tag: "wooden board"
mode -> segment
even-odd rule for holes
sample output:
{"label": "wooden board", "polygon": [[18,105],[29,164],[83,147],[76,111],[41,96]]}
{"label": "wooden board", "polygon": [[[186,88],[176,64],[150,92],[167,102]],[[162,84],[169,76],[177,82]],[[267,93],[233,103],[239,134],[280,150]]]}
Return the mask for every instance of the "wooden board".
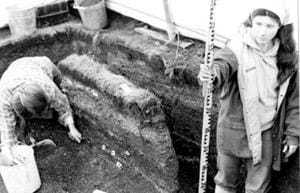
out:
{"label": "wooden board", "polygon": [[182,48],[186,48],[192,45],[193,43],[194,42],[189,42],[181,40],[180,40],[178,45],[178,42],[175,40],[170,42],[166,34],[148,29],[141,27],[137,27],[139,28],[135,28],[134,30],[139,33],[150,37],[157,40],[165,42],[169,44],[171,44],[177,46],[177,45]]}

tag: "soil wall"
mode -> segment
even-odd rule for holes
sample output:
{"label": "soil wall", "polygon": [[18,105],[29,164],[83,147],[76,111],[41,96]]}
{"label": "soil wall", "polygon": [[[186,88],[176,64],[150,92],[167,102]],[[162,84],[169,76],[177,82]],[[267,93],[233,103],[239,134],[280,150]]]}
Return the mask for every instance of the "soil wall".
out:
{"label": "soil wall", "polygon": [[107,70],[105,65],[95,62],[85,55],[80,56],[76,55],[72,55],[59,62],[58,66],[65,77],[61,86],[65,93],[67,94],[76,115],[81,119],[86,120],[89,125],[88,129],[95,130],[102,133],[109,139],[119,146],[123,151],[127,150],[131,155],[131,159],[123,160],[123,164],[128,165],[141,171],[144,176],[152,181],[163,192],[176,192],[178,188],[177,183],[177,175],[178,169],[176,156],[173,148],[169,131],[165,122],[165,116],[161,108],[160,100],[152,93],[144,89],[139,88],[121,75],[117,75]]}

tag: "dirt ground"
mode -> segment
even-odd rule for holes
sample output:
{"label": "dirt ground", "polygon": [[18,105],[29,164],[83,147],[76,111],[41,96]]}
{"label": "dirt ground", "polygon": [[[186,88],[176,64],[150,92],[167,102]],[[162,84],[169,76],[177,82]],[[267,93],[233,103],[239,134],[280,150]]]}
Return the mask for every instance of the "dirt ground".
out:
{"label": "dirt ground", "polygon": [[[32,129],[34,138],[38,141],[45,139],[51,139],[56,143],[57,147],[43,147],[35,148],[35,155],[42,183],[41,188],[35,193],[90,193],[97,189],[109,192],[114,192],[118,193],[125,192],[158,193],[154,186],[146,181],[141,174],[128,167],[118,167],[117,164],[119,160],[110,154],[113,149],[117,154],[120,153],[114,145],[104,137],[87,130],[81,130],[85,138],[80,145],[72,141],[67,136],[67,132],[65,128],[58,124],[56,120],[31,120],[28,126]],[[3,183],[0,179],[0,193],[6,193]],[[76,121],[78,128],[84,128],[85,123]],[[102,149],[105,144],[106,150]]]}

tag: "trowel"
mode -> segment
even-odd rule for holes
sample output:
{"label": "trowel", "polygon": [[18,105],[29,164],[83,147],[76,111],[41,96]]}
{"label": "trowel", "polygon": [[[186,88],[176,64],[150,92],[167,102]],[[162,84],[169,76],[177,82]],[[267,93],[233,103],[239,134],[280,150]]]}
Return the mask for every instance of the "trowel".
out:
{"label": "trowel", "polygon": [[30,146],[34,148],[35,147],[44,147],[55,148],[56,146],[56,145],[53,140],[49,139],[45,139],[37,142],[36,141],[34,138],[30,137],[29,139],[31,143],[31,145]]}

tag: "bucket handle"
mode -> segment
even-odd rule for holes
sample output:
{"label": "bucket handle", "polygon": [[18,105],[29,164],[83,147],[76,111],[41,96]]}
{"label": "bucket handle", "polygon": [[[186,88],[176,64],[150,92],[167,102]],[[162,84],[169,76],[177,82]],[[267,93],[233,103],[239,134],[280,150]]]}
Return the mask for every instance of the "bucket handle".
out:
{"label": "bucket handle", "polygon": [[29,139],[32,144],[29,146],[33,147],[46,146],[46,145],[54,147],[56,147],[56,144],[50,139],[45,139],[38,142],[36,142],[36,140],[34,138],[30,137]]}
{"label": "bucket handle", "polygon": [[[78,3],[79,2],[75,3],[74,2],[73,7],[74,9],[83,10],[87,9],[87,7],[82,7],[76,3]],[[100,2],[94,5],[92,5],[89,7],[98,6],[103,2],[101,0]]]}
{"label": "bucket handle", "polygon": [[87,8],[81,7],[78,5],[74,4],[73,7],[74,9],[78,9],[79,11],[79,9],[83,10]]}

